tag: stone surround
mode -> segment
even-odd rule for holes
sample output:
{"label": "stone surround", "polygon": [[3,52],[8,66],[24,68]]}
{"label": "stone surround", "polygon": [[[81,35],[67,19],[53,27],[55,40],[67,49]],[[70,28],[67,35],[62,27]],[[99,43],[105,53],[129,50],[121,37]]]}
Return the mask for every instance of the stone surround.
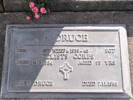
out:
{"label": "stone surround", "polygon": [[[9,13],[1,13],[0,16],[0,41],[1,39],[0,44],[0,73],[1,71],[3,59],[4,47],[5,32],[6,28],[6,24],[125,24],[127,25],[128,37],[129,50],[130,62],[131,73],[132,85],[133,83],[133,19],[132,21],[133,15],[133,11],[124,12],[120,12],[112,11],[110,12],[54,12],[49,15],[43,17],[42,16],[40,20],[36,20],[32,22],[27,22],[29,21],[25,20],[25,13],[21,12]],[[133,85],[132,88],[133,90]]]}
{"label": "stone surround", "polygon": [[[3,60],[4,48],[5,37],[6,25],[9,24],[125,24],[127,29],[128,35],[129,57],[130,61],[131,77],[132,85],[133,83],[133,0],[53,0],[52,5],[51,3],[51,8],[53,12],[49,15],[44,16],[39,19],[40,20],[28,21],[25,19],[26,15],[24,12],[24,10],[28,10],[25,6],[25,0],[3,0],[4,2],[4,9],[3,8],[1,4],[0,5],[0,74],[2,71]],[[27,99],[9,99],[12,100],[29,100]],[[47,99],[34,99],[37,100],[49,100]],[[49,99],[52,100],[59,100],[57,99]],[[86,100],[93,100],[91,99],[83,99]],[[132,86],[132,93],[133,91],[133,84]],[[1,79],[1,73],[0,75],[0,81]],[[81,99],[77,99],[75,100],[79,100]],[[3,13],[2,13],[3,11],[5,12]],[[124,100],[126,99],[121,99]]]}

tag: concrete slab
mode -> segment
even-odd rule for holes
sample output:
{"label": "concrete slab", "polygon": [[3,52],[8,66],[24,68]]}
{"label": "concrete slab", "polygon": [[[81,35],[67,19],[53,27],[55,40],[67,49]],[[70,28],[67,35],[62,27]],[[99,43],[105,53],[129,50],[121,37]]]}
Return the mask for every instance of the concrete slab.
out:
{"label": "concrete slab", "polygon": [[[4,73],[3,75],[2,88],[2,97],[5,98],[56,98],[58,94],[58,98],[130,98],[130,73],[128,63],[129,58],[127,52],[127,36],[126,31],[124,25],[115,25],[107,24],[103,25],[77,24],[72,25],[68,24],[49,24],[24,25],[8,25],[8,29],[6,35],[6,40],[5,55],[3,71],[7,72],[8,69],[8,74]],[[59,55],[59,52],[56,53],[57,48],[65,51],[65,56]],[[88,64],[90,65],[85,66],[83,60],[87,59],[93,62]],[[81,54],[90,56],[86,58],[79,56]],[[93,83],[90,88],[86,82],[89,83]],[[53,57],[50,55],[56,55],[56,54],[60,57]],[[113,53],[109,54],[110,49]],[[76,52],[72,52],[72,50],[76,50]],[[38,95],[34,95],[35,91]],[[89,50],[87,54],[85,51]],[[8,76],[8,81],[6,80]],[[11,56],[8,52],[10,52]],[[73,92],[73,94],[70,93]]]}
{"label": "concrete slab", "polygon": [[[133,84],[133,19],[132,21],[133,15],[133,11],[126,11],[121,12],[117,11],[104,12],[100,12],[96,11],[98,12],[54,12],[49,15],[42,17],[38,20],[35,20],[32,22],[25,20],[26,14],[22,12],[10,13],[0,13],[0,47],[0,73],[1,71],[1,70],[3,62],[4,44],[5,36],[5,32],[6,24],[126,24],[127,26],[128,36],[129,52],[130,62],[131,74],[132,84]],[[133,89],[133,85],[132,85],[132,89]]]}

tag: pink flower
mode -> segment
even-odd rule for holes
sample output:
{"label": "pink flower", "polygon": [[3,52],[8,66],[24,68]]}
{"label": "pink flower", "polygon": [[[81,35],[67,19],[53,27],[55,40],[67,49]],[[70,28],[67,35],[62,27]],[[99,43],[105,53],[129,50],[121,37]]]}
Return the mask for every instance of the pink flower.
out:
{"label": "pink flower", "polygon": [[30,9],[31,8],[35,7],[35,3],[34,2],[30,2],[29,5]]}
{"label": "pink flower", "polygon": [[36,13],[35,16],[36,19],[39,19],[40,17],[40,15]]}
{"label": "pink flower", "polygon": [[26,20],[30,21],[31,19],[31,17],[30,16],[26,16]]}
{"label": "pink flower", "polygon": [[46,13],[46,10],[43,6],[40,10],[41,13],[44,14]]}
{"label": "pink flower", "polygon": [[34,13],[38,13],[39,9],[37,7],[33,7],[35,8],[32,8],[32,10]]}

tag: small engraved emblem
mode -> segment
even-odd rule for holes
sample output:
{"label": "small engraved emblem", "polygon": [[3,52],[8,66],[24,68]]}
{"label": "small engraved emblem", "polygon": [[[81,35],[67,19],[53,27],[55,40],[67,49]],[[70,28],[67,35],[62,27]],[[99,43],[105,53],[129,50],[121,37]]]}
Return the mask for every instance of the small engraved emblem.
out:
{"label": "small engraved emblem", "polygon": [[69,73],[73,71],[73,67],[68,64],[70,63],[64,63],[64,65],[59,68],[59,70],[64,76],[63,75],[64,79],[64,80],[68,80],[69,78]]}

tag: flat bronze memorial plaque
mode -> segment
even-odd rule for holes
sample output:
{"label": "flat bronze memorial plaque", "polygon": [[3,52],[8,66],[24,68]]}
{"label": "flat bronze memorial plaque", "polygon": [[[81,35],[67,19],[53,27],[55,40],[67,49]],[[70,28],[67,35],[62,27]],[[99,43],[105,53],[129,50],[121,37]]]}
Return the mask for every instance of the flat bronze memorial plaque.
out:
{"label": "flat bronze memorial plaque", "polygon": [[5,46],[5,53],[3,70],[2,83],[2,90],[1,92],[2,98],[130,98],[131,96],[130,75],[128,54],[127,37],[126,29],[121,25],[62,25],[8,25],[7,28]]}

